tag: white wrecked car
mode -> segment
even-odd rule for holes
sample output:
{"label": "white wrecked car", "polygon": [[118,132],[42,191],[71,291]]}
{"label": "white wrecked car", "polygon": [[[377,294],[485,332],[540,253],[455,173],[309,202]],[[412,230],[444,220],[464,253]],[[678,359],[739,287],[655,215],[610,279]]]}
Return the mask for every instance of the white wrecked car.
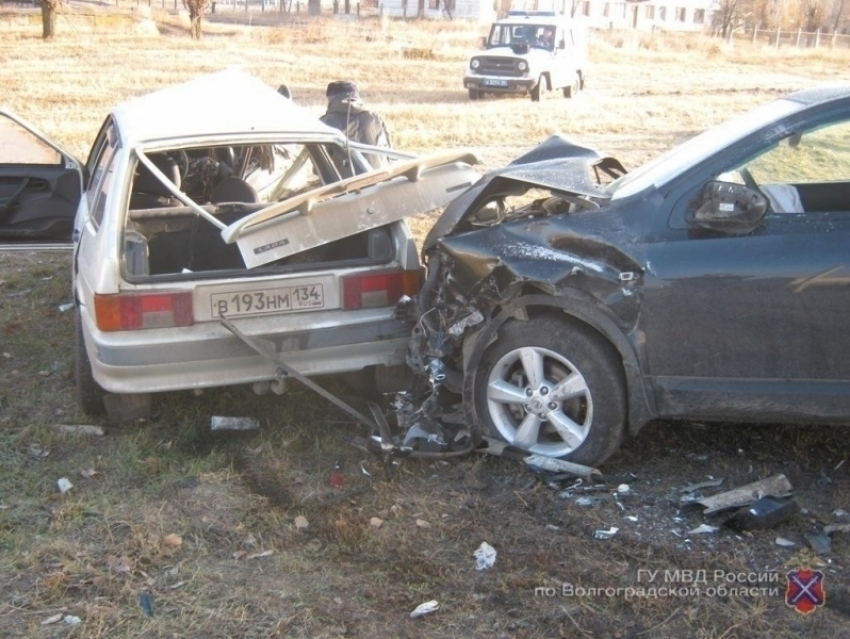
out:
{"label": "white wrecked car", "polygon": [[[415,244],[404,217],[441,207],[478,179],[472,155],[460,152],[419,159],[393,151],[356,145],[259,80],[239,71],[223,71],[120,104],[105,120],[86,163],[79,162],[8,111],[0,111],[0,137],[8,143],[0,160],[0,242],[25,248],[40,243],[72,243],[75,254],[73,280],[77,319],[77,380],[81,407],[92,414],[103,410],[105,393],[125,395],[250,383],[268,386],[276,381],[276,365],[247,346],[220,322],[225,317],[247,337],[260,338],[302,375],[366,371],[387,382],[401,376],[410,328],[392,313],[400,297],[418,293],[422,271]],[[388,167],[371,172],[361,152],[389,155]]]}

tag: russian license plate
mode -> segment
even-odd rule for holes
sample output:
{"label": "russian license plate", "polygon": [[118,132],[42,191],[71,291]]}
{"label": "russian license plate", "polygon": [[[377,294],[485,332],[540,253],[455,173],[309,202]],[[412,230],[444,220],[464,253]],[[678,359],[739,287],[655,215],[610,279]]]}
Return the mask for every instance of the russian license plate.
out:
{"label": "russian license plate", "polygon": [[325,305],[323,286],[319,284],[308,284],[299,286],[266,288],[248,291],[237,291],[226,293],[214,293],[210,295],[211,313],[214,318],[224,315],[229,317],[238,316],[323,309]]}
{"label": "russian license plate", "polygon": [[507,87],[507,81],[498,79],[487,79],[483,82],[487,86]]}

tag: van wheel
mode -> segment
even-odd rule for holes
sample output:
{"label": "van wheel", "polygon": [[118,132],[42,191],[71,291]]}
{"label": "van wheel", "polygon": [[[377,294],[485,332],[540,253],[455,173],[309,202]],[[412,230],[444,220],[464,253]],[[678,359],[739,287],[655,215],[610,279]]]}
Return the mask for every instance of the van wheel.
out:
{"label": "van wheel", "polygon": [[548,88],[546,79],[544,76],[540,76],[536,85],[532,89],[530,94],[531,100],[535,102],[539,102],[546,92]]}
{"label": "van wheel", "polygon": [[621,361],[617,352],[609,343],[589,328],[553,317],[541,317],[525,321],[509,321],[500,329],[498,338],[484,354],[474,379],[474,410],[482,430],[522,450],[595,466],[608,458],[618,447],[623,437],[626,414],[626,393]]}
{"label": "van wheel", "polygon": [[93,378],[90,361],[87,354],[82,328],[82,322],[78,308],[75,315],[75,376],[78,404],[83,411],[90,415],[103,415],[106,411],[104,398],[107,393]]}
{"label": "van wheel", "polygon": [[469,89],[469,99],[472,100],[476,100],[483,99],[484,95],[484,92],[479,90],[473,89]]}
{"label": "van wheel", "polygon": [[580,90],[580,82],[577,77],[570,86],[563,87],[563,94],[565,98],[575,98]]}

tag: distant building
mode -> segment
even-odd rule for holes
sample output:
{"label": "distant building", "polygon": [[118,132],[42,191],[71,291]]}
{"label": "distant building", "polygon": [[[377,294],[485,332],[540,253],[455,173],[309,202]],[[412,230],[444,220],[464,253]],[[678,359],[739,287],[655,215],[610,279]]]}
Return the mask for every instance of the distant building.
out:
{"label": "distant building", "polygon": [[[508,5],[514,10],[545,11],[555,11],[583,19],[590,27],[599,28],[681,31],[702,31],[710,28],[715,0],[648,0],[635,2],[622,0],[515,0]],[[497,9],[507,4],[498,0],[425,0],[425,17],[435,19],[462,19],[489,22],[497,18]],[[418,0],[378,0],[379,11],[390,17],[406,17],[413,18],[417,16]]]}
{"label": "distant building", "polygon": [[[424,13],[426,18],[439,19],[455,19],[474,20],[482,22],[490,22],[496,19],[497,15],[493,0],[425,0]],[[418,7],[418,0],[378,0],[380,12],[389,17],[405,17],[412,18],[417,17]]]}
{"label": "distant building", "polygon": [[[584,18],[590,26],[597,28],[606,28],[650,30],[658,29],[670,31],[703,31],[710,28],[715,0],[650,0],[638,2],[626,2],[622,0],[576,0],[574,16]],[[570,14],[572,3],[568,0],[559,0],[566,5],[564,12]]]}

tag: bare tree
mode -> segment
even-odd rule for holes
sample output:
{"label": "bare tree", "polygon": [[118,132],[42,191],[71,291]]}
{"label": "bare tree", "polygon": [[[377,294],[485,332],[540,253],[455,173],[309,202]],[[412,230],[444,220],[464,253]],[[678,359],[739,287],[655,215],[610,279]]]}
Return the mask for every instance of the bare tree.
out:
{"label": "bare tree", "polygon": [[183,0],[184,6],[189,10],[190,16],[190,35],[193,40],[200,40],[202,36],[202,20],[206,10],[209,5],[211,0]]}
{"label": "bare tree", "polygon": [[733,30],[738,17],[739,0],[716,0],[714,7],[713,18],[713,25],[716,33],[718,33],[724,38],[728,36]]}
{"label": "bare tree", "polygon": [[842,21],[845,2],[845,0],[834,0],[836,1],[833,3],[831,21],[832,19],[832,31],[837,32],[840,25]]}
{"label": "bare tree", "polygon": [[55,33],[56,12],[61,0],[39,0],[42,15],[43,39],[49,39],[53,37]]}

